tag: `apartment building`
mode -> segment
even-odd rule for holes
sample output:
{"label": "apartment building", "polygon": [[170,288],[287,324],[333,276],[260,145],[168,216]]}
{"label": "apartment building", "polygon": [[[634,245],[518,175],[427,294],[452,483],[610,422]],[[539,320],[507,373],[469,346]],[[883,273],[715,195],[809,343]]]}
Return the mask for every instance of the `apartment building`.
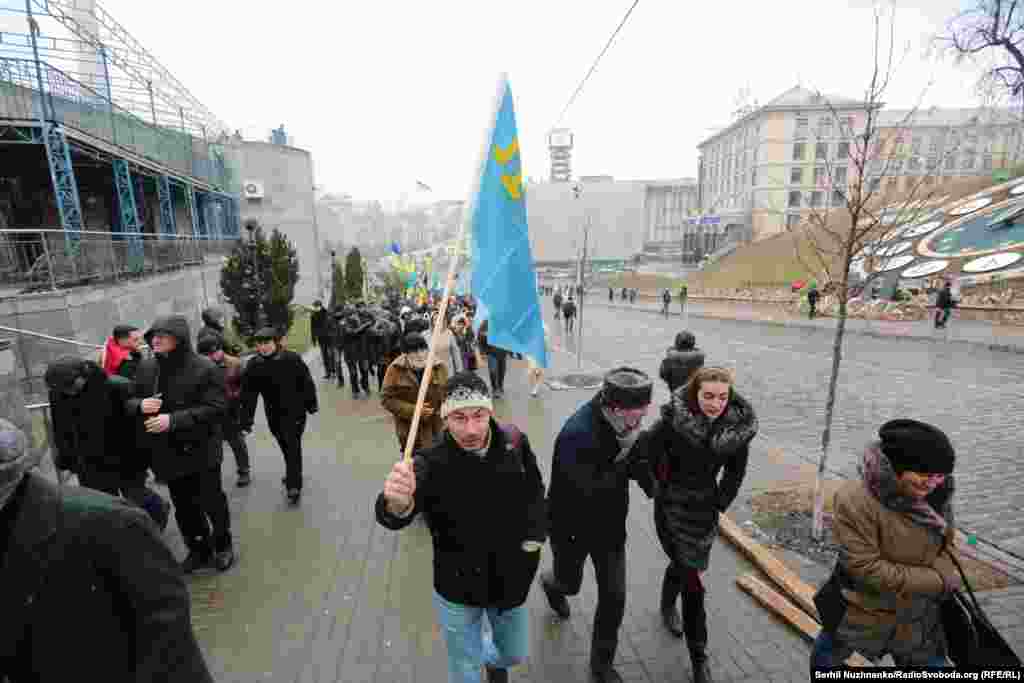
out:
{"label": "apartment building", "polygon": [[[721,214],[727,239],[760,239],[781,232],[812,210],[843,205],[843,192],[833,189],[852,181],[856,168],[851,159],[858,149],[853,137],[864,134],[867,110],[859,99],[819,95],[797,85],[699,144],[700,164],[701,211]],[[966,176],[994,175],[1024,162],[1024,145],[1020,115],[1009,110],[956,109],[888,110],[880,107],[875,113],[878,139],[872,147],[866,170],[871,183],[887,192],[900,192],[919,182],[928,185]]]}

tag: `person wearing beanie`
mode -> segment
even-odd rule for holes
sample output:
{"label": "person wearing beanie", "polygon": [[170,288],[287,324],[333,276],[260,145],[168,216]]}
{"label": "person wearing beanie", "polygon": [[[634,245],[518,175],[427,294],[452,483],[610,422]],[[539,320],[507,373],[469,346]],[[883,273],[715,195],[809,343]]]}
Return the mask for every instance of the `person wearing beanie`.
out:
{"label": "person wearing beanie", "polygon": [[[656,481],[657,492],[654,515],[657,536],[669,560],[661,587],[660,610],[665,627],[677,638],[685,635],[696,683],[708,683],[711,679],[707,650],[708,632],[704,588],[700,575],[708,569],[712,545],[718,534],[718,520],[736,498],[746,473],[750,443],[759,430],[754,408],[734,389],[732,373],[720,368],[702,368],[695,372],[689,382],[673,392],[668,403],[662,406],[660,419],[641,434],[635,447],[638,459],[648,462]],[[677,607],[681,595],[682,599],[682,618]]]}
{"label": "person wearing beanie", "polygon": [[[0,647],[0,677],[11,683],[58,683],[81,679],[115,681],[164,681],[168,683],[213,683],[194,635],[190,615],[190,596],[175,559],[145,512],[112,496],[84,487],[61,487],[34,470],[39,460],[32,456],[27,435],[13,423],[0,418],[0,576],[3,582],[3,643]],[[71,606],[88,617],[88,625],[68,616]]]}
{"label": "person wearing beanie", "polygon": [[690,332],[685,330],[678,333],[673,347],[667,350],[666,357],[662,360],[659,370],[659,376],[667,384],[670,391],[674,393],[677,389],[687,383],[695,372],[705,365],[705,355],[703,351],[696,347],[695,336]]}
{"label": "person wearing beanie", "polygon": [[[434,600],[439,626],[446,639],[450,683],[481,683],[481,666],[485,667],[488,683],[506,683],[509,679],[508,669],[526,662],[529,648],[529,613],[525,604],[540,562],[541,550],[547,536],[548,519],[542,476],[528,438],[514,425],[501,425],[494,419],[491,393],[483,379],[470,371],[455,374],[445,385],[440,413],[445,429],[432,447],[418,451],[411,463],[401,460],[394,465],[374,506],[377,522],[395,531],[408,526],[419,512],[430,514],[434,557]],[[489,634],[482,629],[484,612],[491,627]]]}
{"label": "person wearing beanie", "polygon": [[224,441],[230,446],[236,462],[237,475],[236,486],[245,487],[251,485],[251,465],[245,435],[240,426],[240,407],[242,363],[239,358],[225,353],[223,341],[214,335],[201,338],[197,345],[197,352],[213,361],[223,375],[227,408],[222,430]]}
{"label": "person wearing beanie", "polygon": [[228,570],[235,562],[230,526],[230,512],[221,481],[223,450],[222,426],[227,405],[222,375],[212,361],[195,353],[187,320],[184,316],[172,315],[156,319],[145,336],[156,356],[140,362],[134,381],[132,396],[125,403],[125,412],[136,419],[136,446],[152,454],[151,466],[157,479],[167,483],[175,510],[175,517],[188,551],[181,568],[186,574],[213,564],[220,571]]}
{"label": "person wearing beanie", "polygon": [[606,373],[600,391],[567,420],[555,440],[549,497],[553,568],[541,575],[540,582],[550,607],[562,620],[570,617],[570,607],[566,596],[578,594],[582,584],[584,563],[589,555],[594,566],[598,584],[598,601],[593,628],[590,659],[592,682],[613,683],[623,681],[613,665],[618,644],[618,633],[624,616],[626,581],[626,521],[629,503],[629,479],[635,479],[650,497],[653,490],[649,467],[631,454],[643,417],[647,414],[652,398],[653,384],[646,372],[621,366]]}
{"label": "person wearing beanie", "polygon": [[289,503],[294,505],[299,502],[303,485],[302,440],[308,416],[319,412],[316,387],[308,367],[300,355],[280,347],[280,336],[277,330],[268,327],[258,330],[254,337],[258,355],[248,362],[242,374],[240,399],[241,409],[240,425],[243,432],[250,432],[254,423],[256,404],[262,395],[267,425],[282,451],[286,472],[283,482]]}
{"label": "person wearing beanie", "polygon": [[810,660],[811,669],[840,665],[853,651],[875,661],[890,653],[897,667],[922,666],[946,666],[947,647],[941,617],[941,602],[962,584],[955,562],[953,501],[955,453],[949,438],[936,426],[910,419],[894,419],[880,426],[877,439],[868,443],[860,460],[860,479],[846,482],[835,492],[832,535],[840,550],[832,575],[814,597],[822,618],[822,630],[815,641]]}
{"label": "person wearing beanie", "polygon": [[[404,451],[409,433],[428,356],[428,343],[419,333],[408,333],[402,338],[401,345],[402,354],[390,364],[386,372],[381,395],[382,406],[393,416],[400,451]],[[442,359],[435,359],[416,437],[415,449],[429,448],[444,429],[440,410],[449,376],[447,368]]]}

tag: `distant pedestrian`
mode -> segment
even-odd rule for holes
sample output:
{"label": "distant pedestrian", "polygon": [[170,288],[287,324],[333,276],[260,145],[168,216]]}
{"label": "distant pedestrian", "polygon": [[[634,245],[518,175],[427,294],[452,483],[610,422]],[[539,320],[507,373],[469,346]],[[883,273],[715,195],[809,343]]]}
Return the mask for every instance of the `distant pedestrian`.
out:
{"label": "distant pedestrian", "polygon": [[562,312],[563,299],[562,295],[560,291],[556,291],[553,298],[554,312],[554,318],[556,321],[560,320]]}
{"label": "distant pedestrian", "polygon": [[663,290],[662,297],[662,313],[664,317],[668,318],[669,314],[669,308],[671,301],[671,296],[670,292],[667,288]]}
{"label": "distant pedestrian", "polygon": [[310,318],[312,344],[320,348],[321,356],[324,369],[323,380],[333,379],[335,374],[335,355],[328,323],[330,317],[328,311],[324,309],[320,300],[315,300],[313,304],[313,311]]}
{"label": "distant pedestrian", "polygon": [[621,299],[624,303],[627,299],[628,295],[628,291],[626,287],[623,287],[621,291]]}
{"label": "distant pedestrian", "polygon": [[241,428],[247,432],[252,430],[258,397],[262,396],[268,428],[281,448],[286,468],[286,475],[283,481],[288,501],[293,505],[299,502],[303,486],[302,440],[308,416],[319,412],[316,388],[307,365],[298,354],[279,348],[280,335],[274,328],[259,329],[254,336],[258,356],[249,361],[242,376],[241,398],[242,406]]}
{"label": "distant pedestrian", "polygon": [[575,319],[577,312],[577,308],[572,294],[570,293],[568,300],[563,305],[563,316],[565,320],[566,329],[569,334],[573,333]]}
{"label": "distant pedestrian", "polygon": [[[694,673],[694,683],[711,682],[707,650],[708,634],[704,587],[700,575],[708,569],[711,548],[718,533],[718,518],[735,500],[746,473],[750,442],[757,434],[758,422],[752,406],[734,390],[731,373],[718,368],[703,368],[663,406],[660,419],[640,435],[634,448],[636,459],[648,462],[657,480],[654,517],[657,536],[669,560],[662,583],[660,609],[665,626],[676,638],[685,635]],[[682,594],[682,618],[676,605]]]}
{"label": "distant pedestrian", "polygon": [[[513,425],[501,425],[494,419],[492,402],[486,383],[474,373],[459,373],[448,381],[440,413],[446,428],[433,447],[417,453],[411,464],[403,460],[394,465],[374,506],[378,524],[395,531],[409,526],[417,514],[427,513],[431,521],[433,548],[433,597],[440,632],[446,640],[450,683],[481,683],[481,667],[485,668],[488,683],[508,683],[509,669],[525,663],[530,649],[529,611],[525,605],[542,556],[540,551],[546,539],[548,519],[541,472],[527,436]],[[482,628],[485,614],[490,632]]]}
{"label": "distant pedestrian", "polygon": [[610,287],[609,286],[608,295],[608,299],[610,303],[614,303],[614,289]]}
{"label": "distant pedestrian", "polygon": [[[0,645],[0,679],[15,683],[62,683],[78,680],[179,683],[210,683],[214,682],[193,634],[190,594],[172,554],[145,513],[112,497],[86,488],[60,487],[33,469],[37,463],[30,452],[28,436],[13,424],[0,418],[0,563],[3,641]],[[70,616],[71,609],[82,609],[86,623]]]}
{"label": "distant pedestrian", "polygon": [[938,294],[936,300],[935,329],[942,329],[946,327],[952,310],[957,304],[953,296],[950,282],[946,282]]}
{"label": "distant pedestrian", "polygon": [[812,320],[815,318],[817,310],[817,305],[820,297],[820,293],[815,282],[812,282],[807,293],[809,319]]}
{"label": "distant pedestrian", "polygon": [[690,332],[684,330],[677,334],[672,348],[668,349],[659,369],[659,377],[668,384],[669,391],[673,393],[688,382],[695,372],[704,366],[705,358],[704,352],[697,348],[694,335]]}
{"label": "distant pedestrian", "polygon": [[680,310],[681,314],[684,314],[686,306],[688,295],[688,289],[685,283],[680,286],[679,296]]}

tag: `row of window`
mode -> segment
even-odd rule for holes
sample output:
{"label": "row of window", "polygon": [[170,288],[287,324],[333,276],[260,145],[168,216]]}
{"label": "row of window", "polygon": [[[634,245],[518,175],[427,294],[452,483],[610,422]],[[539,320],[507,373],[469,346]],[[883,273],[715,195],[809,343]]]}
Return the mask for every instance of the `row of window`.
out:
{"label": "row of window", "polygon": [[[830,156],[831,147],[830,143],[818,142],[814,144],[814,160],[827,160],[831,158],[838,160],[844,160],[850,158],[850,141],[843,141],[836,144],[834,158]],[[796,161],[800,161],[804,160],[807,153],[807,143],[801,142],[793,143],[793,149],[792,160]]]}
{"label": "row of window", "polygon": [[[854,119],[853,115],[844,115],[837,117],[831,113],[817,119],[815,130],[816,138],[830,138],[836,136],[846,138],[853,136]],[[810,129],[810,119],[805,116],[798,116],[796,122],[794,138],[799,139],[807,139]]]}
{"label": "row of window", "polygon": [[[802,192],[798,190],[793,190],[788,193],[787,208],[802,208],[806,207],[815,208],[819,208],[823,207],[826,200],[827,192],[818,190],[807,193]],[[839,207],[844,205],[845,201],[844,193],[838,190],[831,191],[831,201],[833,207]]]}

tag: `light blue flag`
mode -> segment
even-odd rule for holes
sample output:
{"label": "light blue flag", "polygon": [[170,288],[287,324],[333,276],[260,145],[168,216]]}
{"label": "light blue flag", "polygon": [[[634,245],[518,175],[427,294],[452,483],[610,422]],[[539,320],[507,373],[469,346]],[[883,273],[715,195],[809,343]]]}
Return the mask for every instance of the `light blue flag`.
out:
{"label": "light blue flag", "polygon": [[500,348],[530,356],[543,368],[549,365],[545,346],[542,312],[529,241],[520,151],[511,88],[504,77],[500,86],[497,112],[486,152],[472,214],[472,291],[478,302],[478,315],[475,321],[489,320],[489,343]]}

